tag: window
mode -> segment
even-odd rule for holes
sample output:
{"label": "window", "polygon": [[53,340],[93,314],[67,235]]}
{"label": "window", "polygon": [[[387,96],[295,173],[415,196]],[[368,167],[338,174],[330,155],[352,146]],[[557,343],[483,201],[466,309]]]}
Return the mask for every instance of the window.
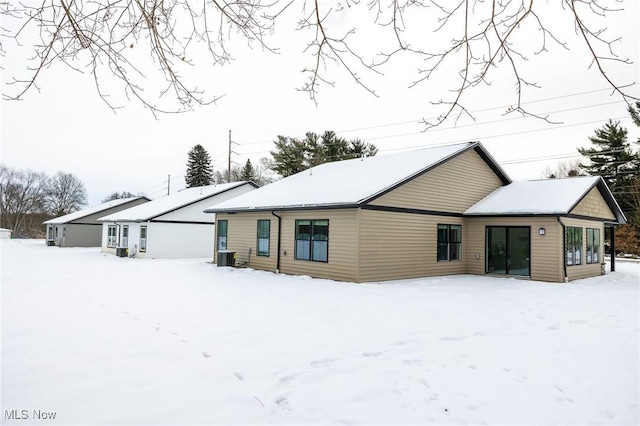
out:
{"label": "window", "polygon": [[227,250],[227,242],[228,220],[217,220],[217,250],[219,251],[223,251]]}
{"label": "window", "polygon": [[567,266],[578,265],[582,265],[582,245],[583,241],[582,236],[582,227],[566,227],[566,234],[567,236],[566,241],[566,262]]}
{"label": "window", "polygon": [[107,248],[115,248],[116,246],[117,234],[117,230],[116,225],[108,225]]}
{"label": "window", "polygon": [[454,225],[438,224],[437,241],[437,261],[444,261],[461,260],[461,225]]}
{"label": "window", "polygon": [[257,220],[257,256],[269,256],[270,229],[270,220]]}
{"label": "window", "polygon": [[139,248],[140,252],[146,252],[147,244],[147,226],[141,226],[140,229],[140,246]]}
{"label": "window", "polygon": [[328,236],[329,220],[295,220],[295,236],[296,240],[295,255],[295,259],[300,260],[305,260],[323,262],[328,262]]}
{"label": "window", "polygon": [[121,247],[128,247],[128,232],[129,228],[128,225],[124,225],[122,228],[122,238]]}
{"label": "window", "polygon": [[600,230],[593,228],[586,228],[586,263],[589,264],[600,263]]}

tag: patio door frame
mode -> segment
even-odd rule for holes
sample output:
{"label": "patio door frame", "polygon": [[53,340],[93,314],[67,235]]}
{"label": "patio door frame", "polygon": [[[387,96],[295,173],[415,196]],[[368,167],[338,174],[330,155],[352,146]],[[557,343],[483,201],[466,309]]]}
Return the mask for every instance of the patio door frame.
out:
{"label": "patio door frame", "polygon": [[[524,276],[531,276],[531,226],[519,226],[485,226],[485,273]],[[510,242],[510,229],[526,230],[528,239],[527,244],[527,253],[525,259],[527,263],[527,273],[514,273],[513,270],[519,270],[523,268],[511,268],[513,259],[513,249]],[[504,229],[504,244],[492,244],[490,237],[490,229]],[[497,255],[504,256],[504,273],[501,269],[495,270],[490,270],[490,259]],[[494,250],[500,250],[496,253],[492,252],[492,245],[494,246]]]}

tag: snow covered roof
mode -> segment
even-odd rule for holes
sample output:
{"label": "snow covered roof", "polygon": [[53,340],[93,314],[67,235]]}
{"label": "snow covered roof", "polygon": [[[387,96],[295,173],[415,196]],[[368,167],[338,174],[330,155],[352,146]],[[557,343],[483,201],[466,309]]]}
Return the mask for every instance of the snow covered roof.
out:
{"label": "snow covered roof", "polygon": [[86,217],[93,214],[126,204],[126,203],[146,197],[131,197],[125,198],[117,199],[102,203],[79,211],[45,221],[43,224],[65,224],[78,219]]}
{"label": "snow covered roof", "polygon": [[100,221],[145,221],[176,210],[206,199],[240,186],[248,184],[256,185],[252,183],[242,181],[223,184],[205,186],[188,188],[177,193],[173,194],[124,210],[109,215],[98,219]]}
{"label": "snow covered roof", "polygon": [[475,149],[506,184],[511,180],[479,142],[467,143],[436,147],[341,161],[322,164],[270,184],[251,192],[208,208],[205,212],[257,211],[261,210],[336,207],[355,206],[368,201],[420,175],[442,163],[470,149]]}
{"label": "snow covered roof", "polygon": [[582,199],[591,189],[597,186],[609,206],[619,222],[623,223],[625,219],[621,210],[602,178],[598,176],[591,176],[587,177],[579,177],[525,181],[517,181],[499,188],[468,209],[464,215],[547,215],[568,214]]}

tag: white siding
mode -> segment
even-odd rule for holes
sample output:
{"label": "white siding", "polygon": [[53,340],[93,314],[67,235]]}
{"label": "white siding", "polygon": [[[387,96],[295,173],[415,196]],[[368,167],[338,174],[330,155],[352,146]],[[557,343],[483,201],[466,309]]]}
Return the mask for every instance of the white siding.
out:
{"label": "white siding", "polygon": [[[127,249],[129,256],[140,258],[195,258],[199,257],[208,258],[213,257],[214,233],[214,224],[168,223],[146,222],[118,222],[118,246],[122,246],[122,226],[127,225],[129,229]],[[114,223],[104,223],[102,233],[102,251],[115,254],[115,248],[107,248],[107,226]],[[147,226],[147,252],[140,252],[140,226]]]}
{"label": "white siding", "polygon": [[[212,258],[213,254],[214,237],[214,225],[194,224],[160,223],[152,222],[148,224],[147,233],[147,251],[144,257],[159,258],[170,258],[195,257]],[[137,235],[139,239],[139,229]],[[138,244],[137,237],[136,244]]]}

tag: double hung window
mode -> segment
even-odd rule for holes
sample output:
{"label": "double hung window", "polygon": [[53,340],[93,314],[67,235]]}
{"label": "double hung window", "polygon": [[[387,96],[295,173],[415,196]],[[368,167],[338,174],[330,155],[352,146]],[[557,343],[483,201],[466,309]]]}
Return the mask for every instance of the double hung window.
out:
{"label": "double hung window", "polygon": [[123,225],[122,230],[122,238],[121,247],[128,247],[128,237],[129,229],[128,225]]}
{"label": "double hung window", "polygon": [[139,248],[140,252],[146,252],[147,246],[147,226],[141,226],[140,229],[140,246]]}
{"label": "double hung window", "polygon": [[270,230],[270,220],[257,220],[257,256],[269,256]]}
{"label": "double hung window", "polygon": [[438,224],[437,239],[437,261],[444,261],[461,260],[461,225]]}
{"label": "double hung window", "polygon": [[586,230],[586,264],[600,263],[600,229],[588,228]]}
{"label": "double hung window", "polygon": [[107,248],[115,248],[117,243],[117,229],[116,225],[108,225]]}
{"label": "double hung window", "polygon": [[583,238],[582,233],[583,227],[566,227],[566,266],[581,265],[582,263],[582,250]]}
{"label": "double hung window", "polygon": [[217,220],[217,242],[216,246],[218,251],[223,251],[227,250],[227,242],[228,220]]}

